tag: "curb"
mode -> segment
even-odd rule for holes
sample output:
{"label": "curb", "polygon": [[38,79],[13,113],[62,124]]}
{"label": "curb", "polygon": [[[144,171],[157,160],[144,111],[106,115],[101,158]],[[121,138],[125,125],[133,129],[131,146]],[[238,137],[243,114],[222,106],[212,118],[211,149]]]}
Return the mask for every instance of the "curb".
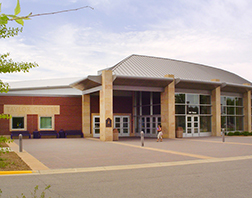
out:
{"label": "curb", "polygon": [[34,172],[32,171],[0,171],[0,175],[6,175],[19,174],[30,174]]}

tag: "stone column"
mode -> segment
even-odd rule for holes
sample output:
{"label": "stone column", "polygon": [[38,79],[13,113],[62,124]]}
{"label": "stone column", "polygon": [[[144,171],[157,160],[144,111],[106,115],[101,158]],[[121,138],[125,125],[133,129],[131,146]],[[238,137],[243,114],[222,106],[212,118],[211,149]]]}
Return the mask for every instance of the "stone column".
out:
{"label": "stone column", "polygon": [[84,95],[82,95],[82,131],[84,135],[84,137],[91,137],[91,133],[90,132],[91,128],[90,124],[91,126],[90,111],[90,95],[88,94]]}
{"label": "stone column", "polygon": [[243,125],[244,127],[244,131],[252,132],[251,131],[251,92],[250,90],[248,91],[247,92],[243,94],[243,98],[244,114],[244,121]]}
{"label": "stone column", "polygon": [[212,136],[221,136],[221,94],[220,96],[221,91],[220,86],[219,86],[212,91],[211,95],[212,113]]}
{"label": "stone column", "polygon": [[[105,141],[113,141],[113,88],[112,75],[112,71],[110,70],[105,70],[103,71],[102,72],[102,88],[100,91],[100,140]],[[106,121],[109,122],[111,123],[106,123]]]}
{"label": "stone column", "polygon": [[161,93],[161,120],[163,135],[164,138],[175,138],[175,83],[173,79],[173,83],[172,81],[167,87],[166,86],[164,92]]}

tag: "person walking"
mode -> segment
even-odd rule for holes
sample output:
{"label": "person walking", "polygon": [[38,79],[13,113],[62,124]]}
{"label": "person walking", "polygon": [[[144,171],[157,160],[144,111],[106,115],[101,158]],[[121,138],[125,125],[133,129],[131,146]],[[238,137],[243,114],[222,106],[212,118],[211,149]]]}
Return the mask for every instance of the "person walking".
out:
{"label": "person walking", "polygon": [[162,141],[163,132],[162,134],[162,128],[161,123],[159,126],[158,124],[157,131],[158,133],[157,138],[157,142],[160,140],[161,143]]}

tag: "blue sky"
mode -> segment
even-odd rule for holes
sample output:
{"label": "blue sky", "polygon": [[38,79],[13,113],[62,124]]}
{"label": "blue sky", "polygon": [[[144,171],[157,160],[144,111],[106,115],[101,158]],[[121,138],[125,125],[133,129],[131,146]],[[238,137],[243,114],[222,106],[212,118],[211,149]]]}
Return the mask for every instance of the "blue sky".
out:
{"label": "blue sky", "polygon": [[[0,74],[0,78],[4,81],[42,79],[69,77],[83,77],[96,74],[100,70],[114,65],[131,54],[147,55],[174,59],[198,63],[223,69],[237,74],[248,80],[252,81],[251,69],[252,65],[252,11],[252,1],[248,0],[148,0],[143,1],[137,0],[32,0],[20,0],[21,8],[21,15],[25,15],[31,12],[35,14],[76,8],[84,6],[92,6],[94,10],[88,8],[77,11],[47,16],[35,17],[25,23],[23,32],[14,38],[0,40],[0,54],[10,52],[13,61],[29,61],[38,63],[40,67],[32,69],[29,73]],[[2,4],[2,13],[13,14],[17,0],[0,0]],[[9,26],[17,26],[14,21]]]}

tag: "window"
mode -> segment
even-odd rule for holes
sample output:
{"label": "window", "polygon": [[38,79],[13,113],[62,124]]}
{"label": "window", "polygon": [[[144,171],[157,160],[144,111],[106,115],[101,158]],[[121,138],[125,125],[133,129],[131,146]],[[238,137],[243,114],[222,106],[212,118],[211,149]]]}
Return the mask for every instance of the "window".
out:
{"label": "window", "polygon": [[53,129],[52,126],[52,117],[40,117],[40,123],[39,121],[40,125],[39,123],[40,129]]}
{"label": "window", "polygon": [[221,115],[222,113],[221,122],[221,127],[226,129],[226,131],[242,131],[243,129],[243,102],[242,98],[237,97],[225,96],[221,96]]}
{"label": "window", "polygon": [[12,125],[11,123],[12,129],[16,130],[14,129],[24,129],[25,124],[25,120],[24,117],[12,117]]}

